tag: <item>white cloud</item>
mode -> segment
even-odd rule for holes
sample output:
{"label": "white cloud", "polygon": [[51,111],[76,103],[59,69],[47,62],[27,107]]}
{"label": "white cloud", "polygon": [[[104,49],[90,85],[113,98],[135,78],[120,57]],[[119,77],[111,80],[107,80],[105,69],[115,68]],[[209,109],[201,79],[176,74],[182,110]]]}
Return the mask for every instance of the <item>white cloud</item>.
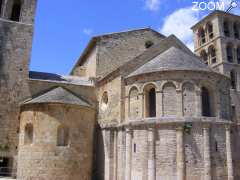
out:
{"label": "white cloud", "polygon": [[164,23],[162,27],[160,28],[160,32],[164,34],[165,35],[169,35],[173,34],[175,35],[181,40],[192,50],[193,50],[193,34],[191,29],[190,28],[200,20],[200,16],[198,11],[194,11],[193,12],[192,7],[185,7],[187,8],[182,8],[175,11],[164,19]]}
{"label": "white cloud", "polygon": [[149,10],[151,11],[155,11],[159,10],[160,6],[160,0],[145,0],[145,7]]}
{"label": "white cloud", "polygon": [[93,29],[89,28],[85,28],[84,30],[83,28],[83,33],[87,35],[91,35],[93,33]]}

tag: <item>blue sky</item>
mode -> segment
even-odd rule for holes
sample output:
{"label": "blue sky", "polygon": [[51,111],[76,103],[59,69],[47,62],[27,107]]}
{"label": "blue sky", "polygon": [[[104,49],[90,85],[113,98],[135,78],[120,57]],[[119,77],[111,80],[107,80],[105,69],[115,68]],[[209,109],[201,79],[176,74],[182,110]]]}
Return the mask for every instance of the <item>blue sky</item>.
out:
{"label": "blue sky", "polygon": [[[61,74],[68,74],[92,36],[111,32],[115,32],[144,27],[150,27],[163,33],[166,35],[175,34],[191,48],[193,48],[191,31],[189,28],[210,11],[192,11],[193,1],[204,2],[204,0],[146,0],[70,0],[66,1],[60,0],[52,0],[48,1],[44,0],[39,0],[37,10],[35,25],[35,31],[34,35],[32,56],[30,69],[36,71],[51,72]],[[224,2],[230,0],[223,0]]]}

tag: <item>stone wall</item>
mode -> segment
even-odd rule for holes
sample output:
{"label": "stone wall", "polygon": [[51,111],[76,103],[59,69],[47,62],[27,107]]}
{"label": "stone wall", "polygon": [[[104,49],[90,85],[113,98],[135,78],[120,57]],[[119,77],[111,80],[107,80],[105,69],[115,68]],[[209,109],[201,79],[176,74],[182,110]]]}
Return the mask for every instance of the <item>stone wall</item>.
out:
{"label": "stone wall", "polygon": [[[49,180],[77,180],[81,177],[82,180],[91,180],[92,172],[93,146],[95,122],[95,111],[91,109],[76,106],[51,104],[40,104],[38,105],[33,105],[22,107],[20,122],[20,136],[18,172],[18,178],[22,180],[36,179]],[[57,146],[57,130],[59,126],[66,126],[69,130],[69,140],[67,146]],[[26,144],[25,141],[26,135],[25,128],[27,124],[33,124],[33,140],[31,144]]]}
{"label": "stone wall", "polygon": [[[73,74],[77,76],[91,76],[96,75],[94,76],[99,78],[104,77],[115,70],[121,66],[125,63],[128,62],[137,56],[141,54],[147,49],[145,45],[148,40],[154,44],[160,43],[159,42],[166,37],[157,32],[148,28],[144,29],[132,30],[124,32],[107,34],[105,35],[94,37],[90,43],[86,50],[86,55],[79,61],[80,65],[75,66],[73,70]],[[85,71],[85,73],[81,72]],[[94,43],[94,45],[91,44]]]}
{"label": "stone wall", "polygon": [[18,141],[18,134],[19,122],[18,118],[19,112],[19,102],[23,101],[27,97],[29,93],[27,81],[28,77],[28,70],[29,62],[32,40],[33,30],[33,26],[4,20],[0,18],[0,62],[1,66],[0,70],[1,74],[0,79],[0,93],[5,96],[1,96],[0,101],[0,111],[1,116],[0,135],[0,144],[9,146],[9,149],[7,153],[3,153],[4,156],[12,156],[16,153]]}

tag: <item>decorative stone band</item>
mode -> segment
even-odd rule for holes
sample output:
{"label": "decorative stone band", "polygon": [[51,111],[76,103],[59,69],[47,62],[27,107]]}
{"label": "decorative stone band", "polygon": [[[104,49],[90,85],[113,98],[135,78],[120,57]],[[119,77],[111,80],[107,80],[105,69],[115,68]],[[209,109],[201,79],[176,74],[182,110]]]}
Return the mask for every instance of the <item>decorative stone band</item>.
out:
{"label": "decorative stone band", "polygon": [[116,124],[118,123],[106,124],[100,124],[100,127],[103,129],[116,129],[127,128],[142,127],[140,126],[149,127],[153,127],[157,125],[180,125],[186,123],[195,123],[210,124],[214,124],[232,126],[237,125],[237,124],[229,120],[224,119],[220,119],[216,117],[204,117],[194,118],[174,117],[163,117],[159,118],[149,118],[139,119],[122,123]]}

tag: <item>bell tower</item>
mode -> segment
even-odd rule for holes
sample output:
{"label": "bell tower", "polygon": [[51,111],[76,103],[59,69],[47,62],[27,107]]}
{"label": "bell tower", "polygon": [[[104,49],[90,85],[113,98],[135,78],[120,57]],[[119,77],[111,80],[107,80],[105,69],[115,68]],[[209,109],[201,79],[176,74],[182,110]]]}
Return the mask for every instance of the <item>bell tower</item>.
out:
{"label": "bell tower", "polygon": [[6,174],[10,176],[14,173],[13,170],[15,166],[18,146],[19,120],[19,103],[28,96],[28,84],[29,62],[31,51],[34,25],[34,19],[37,0],[0,0],[0,176]]}
{"label": "bell tower", "polygon": [[240,122],[240,111],[236,111],[240,109],[239,97],[240,95],[240,16],[239,16],[221,11],[215,11],[210,14],[193,26],[192,29],[194,33],[194,39],[195,53],[202,58],[203,61],[216,71],[228,76],[231,80],[231,84],[232,110],[232,120]]}

